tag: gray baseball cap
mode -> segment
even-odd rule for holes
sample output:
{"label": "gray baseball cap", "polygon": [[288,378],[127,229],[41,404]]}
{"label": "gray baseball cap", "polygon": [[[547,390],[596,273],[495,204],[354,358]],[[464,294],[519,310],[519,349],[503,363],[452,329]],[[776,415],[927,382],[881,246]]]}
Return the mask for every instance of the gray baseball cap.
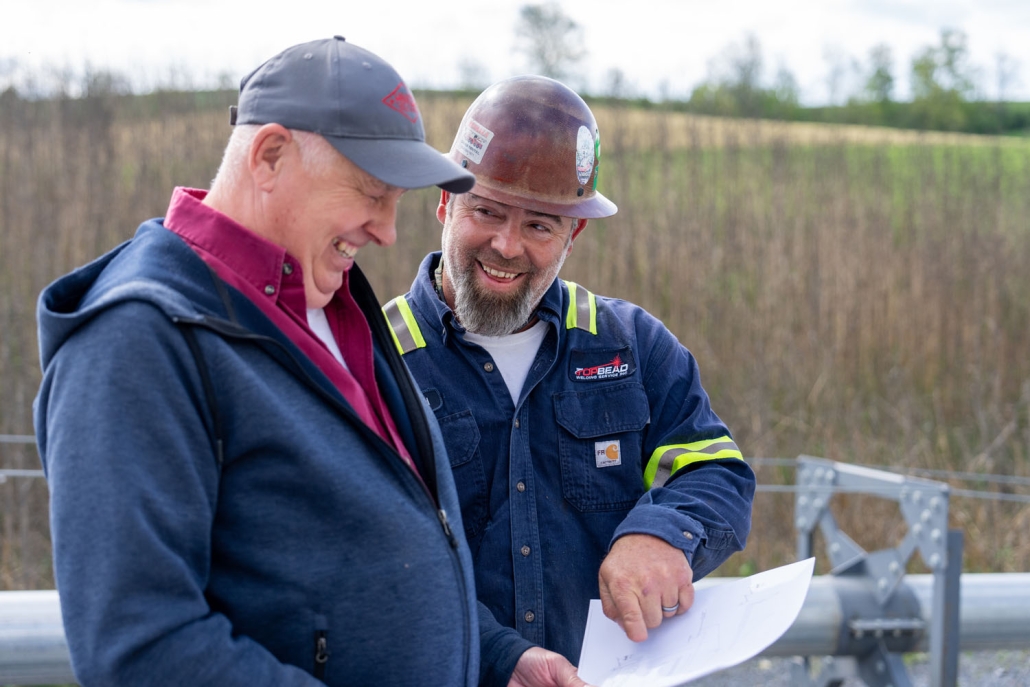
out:
{"label": "gray baseball cap", "polygon": [[462,193],[470,190],[475,182],[474,176],[426,143],[422,119],[413,95],[397,72],[385,60],[336,36],[293,46],[268,60],[241,81],[238,105],[231,109],[230,124],[260,124],[277,123],[286,127],[320,134],[350,161],[379,180],[397,187],[409,189],[436,185],[449,192]]}

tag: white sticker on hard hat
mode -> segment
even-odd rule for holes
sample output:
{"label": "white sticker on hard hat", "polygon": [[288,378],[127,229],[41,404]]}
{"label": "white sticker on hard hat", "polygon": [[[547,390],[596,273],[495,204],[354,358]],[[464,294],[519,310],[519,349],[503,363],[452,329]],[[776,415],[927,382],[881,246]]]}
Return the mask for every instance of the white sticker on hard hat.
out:
{"label": "white sticker on hard hat", "polygon": [[590,130],[586,126],[581,126],[578,131],[576,154],[576,164],[577,178],[580,184],[585,185],[589,180],[594,168],[594,160],[595,144],[593,136]]}
{"label": "white sticker on hard hat", "polygon": [[480,164],[494,135],[494,133],[470,117],[465,123],[458,144],[459,152],[476,164]]}

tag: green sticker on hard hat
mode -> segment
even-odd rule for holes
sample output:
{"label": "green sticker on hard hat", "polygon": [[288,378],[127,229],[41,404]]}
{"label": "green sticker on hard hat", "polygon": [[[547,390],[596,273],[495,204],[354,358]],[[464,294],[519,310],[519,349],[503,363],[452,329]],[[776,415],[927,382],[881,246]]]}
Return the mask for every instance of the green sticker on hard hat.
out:
{"label": "green sticker on hard hat", "polygon": [[594,150],[594,154],[596,162],[595,165],[595,172],[592,189],[596,192],[600,166],[600,140],[599,129],[595,129],[594,136],[595,147]]}
{"label": "green sticker on hard hat", "polygon": [[588,128],[584,126],[580,126],[578,132],[576,154],[576,165],[577,179],[581,185],[586,184],[589,180],[594,169],[595,153],[596,146],[593,136]]}

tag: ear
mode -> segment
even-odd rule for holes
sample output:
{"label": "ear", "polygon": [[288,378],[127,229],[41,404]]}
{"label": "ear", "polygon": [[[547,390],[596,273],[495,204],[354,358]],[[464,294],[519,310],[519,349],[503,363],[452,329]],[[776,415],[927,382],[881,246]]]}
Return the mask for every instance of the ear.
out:
{"label": "ear", "polygon": [[288,146],[292,141],[292,133],[282,125],[273,123],[262,126],[257,132],[249,150],[248,167],[255,184],[263,190],[267,191],[273,188],[283,167],[283,160],[287,153]]}
{"label": "ear", "polygon": [[441,189],[441,195],[436,214],[438,219],[441,224],[445,224],[446,214],[446,207],[450,197],[450,192]]}
{"label": "ear", "polygon": [[577,219],[573,227],[572,232],[572,240],[574,241],[583,229],[587,226],[588,220],[586,219]]}
{"label": "ear", "polygon": [[575,240],[582,230],[586,228],[588,221],[587,219],[576,219],[572,229],[571,237],[566,255],[567,258],[572,251],[573,245]]}

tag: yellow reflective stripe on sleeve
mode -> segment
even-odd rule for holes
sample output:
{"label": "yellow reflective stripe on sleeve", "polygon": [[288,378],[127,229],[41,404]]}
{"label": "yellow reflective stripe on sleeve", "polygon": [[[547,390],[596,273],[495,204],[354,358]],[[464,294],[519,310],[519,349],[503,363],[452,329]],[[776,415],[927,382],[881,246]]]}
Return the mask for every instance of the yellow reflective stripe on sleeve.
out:
{"label": "yellow reflective stripe on sleeve", "polygon": [[714,439],[682,444],[661,446],[656,449],[649,460],[644,473],[644,485],[646,489],[664,486],[670,477],[683,467],[693,463],[728,458],[743,459],[739,447],[727,436]]}
{"label": "yellow reflective stripe on sleeve", "polygon": [[426,346],[423,336],[408,303],[403,297],[399,296],[391,300],[383,307],[383,311],[390,328],[396,346],[401,355]]}
{"label": "yellow reflective stripe on sleeve", "polygon": [[573,282],[565,281],[569,291],[570,301],[568,311],[566,315],[566,329],[578,328],[596,335],[596,299],[593,293],[579,286]]}

